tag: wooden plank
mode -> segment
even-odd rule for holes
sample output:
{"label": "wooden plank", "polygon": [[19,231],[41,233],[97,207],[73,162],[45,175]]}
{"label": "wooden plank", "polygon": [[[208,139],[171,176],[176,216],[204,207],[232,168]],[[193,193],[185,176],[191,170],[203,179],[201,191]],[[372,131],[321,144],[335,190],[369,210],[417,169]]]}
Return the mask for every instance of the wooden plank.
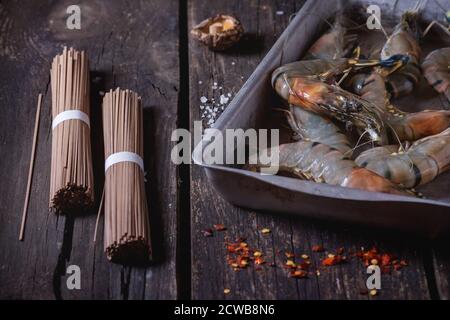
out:
{"label": "wooden plank", "polygon": [[432,256],[432,262],[431,266],[433,273],[432,277],[435,281],[436,285],[435,289],[436,291],[436,296],[441,299],[450,300],[450,256],[448,248],[446,244],[447,243],[446,239],[442,239],[443,241],[435,245],[433,249]]}
{"label": "wooden plank", "polygon": [[[311,246],[320,244],[332,252],[341,247],[354,250],[375,245],[408,261],[410,265],[398,272],[382,277],[382,289],[378,298],[385,299],[430,299],[424,264],[424,252],[430,252],[419,243],[415,243],[407,237],[390,236],[374,231],[308,221],[278,214],[262,214],[234,207],[221,198],[211,187],[202,169],[192,165],[191,172],[191,204],[192,298],[201,299],[368,299],[367,294],[361,295],[360,291],[364,288],[367,277],[364,267],[357,261],[321,270],[321,275],[297,280],[288,277],[281,266],[286,259],[279,250],[311,255],[315,266],[325,254],[311,253]],[[214,53],[190,38],[189,45],[190,115],[191,121],[200,119],[202,112],[199,108],[201,96],[218,99],[220,93],[236,93],[286,26],[290,15],[300,8],[301,1],[244,1],[209,2],[197,0],[189,2],[188,13],[189,29],[202,20],[217,13],[235,14],[241,21],[248,35],[236,48],[224,53]],[[264,267],[262,271],[256,271],[252,268],[236,272],[226,264],[224,238],[232,240],[241,236],[246,237],[249,245],[265,252],[267,261],[276,261],[277,267]],[[212,238],[205,238],[201,231],[216,223],[223,223],[228,228],[226,232],[216,233]],[[264,236],[259,230],[264,227],[271,228],[271,234]],[[222,91],[212,89],[215,83],[222,87]],[[227,287],[232,291],[227,295],[222,291]]]}
{"label": "wooden plank", "polygon": [[[178,45],[178,3],[173,1],[117,1],[111,2],[86,0],[78,2],[81,8],[81,30],[68,30],[65,26],[69,1],[59,1],[44,5],[28,3],[25,7],[19,0],[0,4],[0,68],[3,74],[1,78],[0,151],[0,193],[0,297],[24,299],[107,299],[173,299],[177,297],[176,268],[177,183],[176,168],[169,160],[171,146],[168,142],[177,120],[177,99],[179,82]],[[93,243],[95,213],[73,218],[59,217],[48,211],[51,132],[49,73],[51,58],[60,51],[64,44],[86,50],[91,62],[92,98],[92,137],[97,201],[100,200],[103,182],[103,147],[101,125],[100,92],[116,86],[121,86],[135,90],[142,96],[145,110],[145,144],[148,195],[151,214],[151,226],[155,260],[149,268],[124,267],[108,262],[103,252],[102,233],[102,218],[97,243]],[[25,186],[37,96],[39,92],[45,93],[27,225],[24,242],[17,241]],[[65,268],[73,263],[81,268],[81,290],[67,290]]]}

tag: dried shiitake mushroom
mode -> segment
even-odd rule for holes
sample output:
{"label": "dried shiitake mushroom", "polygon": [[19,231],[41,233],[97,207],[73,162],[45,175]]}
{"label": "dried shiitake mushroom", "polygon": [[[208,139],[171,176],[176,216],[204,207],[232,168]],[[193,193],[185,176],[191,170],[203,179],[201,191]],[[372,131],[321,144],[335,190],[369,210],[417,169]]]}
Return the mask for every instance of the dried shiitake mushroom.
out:
{"label": "dried shiitake mushroom", "polygon": [[216,50],[224,50],[230,47],[239,41],[244,31],[240,21],[234,17],[229,15],[217,15],[214,17],[208,18],[197,25],[192,29],[191,34],[201,42],[206,45],[211,49]]}

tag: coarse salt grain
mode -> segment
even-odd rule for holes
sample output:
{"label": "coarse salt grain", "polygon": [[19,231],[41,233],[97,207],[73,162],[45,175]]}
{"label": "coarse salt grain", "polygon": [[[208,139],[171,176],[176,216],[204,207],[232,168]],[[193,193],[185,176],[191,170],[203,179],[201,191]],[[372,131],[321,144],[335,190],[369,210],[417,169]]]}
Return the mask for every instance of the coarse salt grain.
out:
{"label": "coarse salt grain", "polygon": [[228,103],[229,99],[229,98],[222,94],[220,97],[220,104],[224,104]]}
{"label": "coarse salt grain", "polygon": [[204,96],[203,95],[200,99],[201,104],[202,103],[205,103],[209,100]]}

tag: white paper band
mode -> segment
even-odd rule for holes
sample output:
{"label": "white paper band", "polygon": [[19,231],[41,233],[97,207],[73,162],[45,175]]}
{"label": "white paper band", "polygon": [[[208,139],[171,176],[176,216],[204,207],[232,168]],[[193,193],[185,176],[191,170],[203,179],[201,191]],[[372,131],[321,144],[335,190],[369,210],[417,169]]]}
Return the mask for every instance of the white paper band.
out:
{"label": "white paper band", "polygon": [[143,160],[138,154],[130,152],[120,152],[112,154],[105,160],[105,174],[108,169],[108,168],[117,163],[124,162],[132,162],[137,164],[141,169],[144,173],[144,162]]}
{"label": "white paper band", "polygon": [[84,122],[90,127],[90,123],[89,116],[85,113],[79,110],[68,110],[60,113],[53,119],[52,124],[52,129],[55,129],[58,125],[64,121],[69,120],[80,120]]}

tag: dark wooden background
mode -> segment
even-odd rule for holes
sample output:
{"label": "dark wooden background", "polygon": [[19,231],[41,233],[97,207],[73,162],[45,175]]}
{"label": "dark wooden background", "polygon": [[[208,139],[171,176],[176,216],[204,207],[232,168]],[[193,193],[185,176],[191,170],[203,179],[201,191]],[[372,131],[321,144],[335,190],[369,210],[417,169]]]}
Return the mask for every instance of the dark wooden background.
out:
{"label": "dark wooden background", "polygon": [[[235,273],[225,262],[224,237],[246,236],[248,242],[282,262],[277,249],[310,254],[312,245],[320,244],[332,251],[340,247],[354,250],[375,245],[408,261],[409,267],[382,277],[382,289],[376,299],[449,299],[449,293],[450,254],[445,242],[433,243],[408,236],[309,221],[276,214],[264,214],[236,208],[227,203],[211,187],[201,169],[195,166],[175,166],[170,160],[172,130],[178,127],[191,128],[193,121],[200,119],[200,96],[214,96],[211,87],[215,81],[227,92],[237,92],[287,25],[290,16],[301,8],[303,1],[285,0],[172,1],[168,0],[136,1],[78,1],[82,11],[81,31],[65,29],[66,9],[73,1],[0,1],[0,299],[223,299],[369,299],[360,293],[367,277],[361,263],[354,262],[327,269],[318,277],[296,280],[288,277],[282,268],[266,268],[258,272],[251,268]],[[100,123],[100,93],[112,87],[121,86],[136,90],[143,98],[145,109],[146,167],[148,172],[148,191],[155,259],[148,268],[127,267],[109,263],[103,252],[102,237],[94,244],[95,213],[77,218],[58,217],[48,209],[51,133],[49,71],[51,60],[65,45],[86,50],[91,62],[92,97],[93,129],[92,136],[97,195],[101,194],[103,163],[102,134]],[[247,32],[243,42],[236,48],[225,53],[214,53],[194,41],[187,33],[194,24],[216,13],[230,13],[240,18]],[[40,91],[44,97],[25,241],[19,243],[18,236],[27,176],[37,98]],[[82,274],[82,290],[67,290],[65,269],[72,264],[80,266]],[[201,231],[215,223],[224,223],[229,230],[206,239]],[[261,236],[260,227],[268,227],[273,232],[268,236]],[[231,292],[225,296],[223,288],[230,288]]]}

